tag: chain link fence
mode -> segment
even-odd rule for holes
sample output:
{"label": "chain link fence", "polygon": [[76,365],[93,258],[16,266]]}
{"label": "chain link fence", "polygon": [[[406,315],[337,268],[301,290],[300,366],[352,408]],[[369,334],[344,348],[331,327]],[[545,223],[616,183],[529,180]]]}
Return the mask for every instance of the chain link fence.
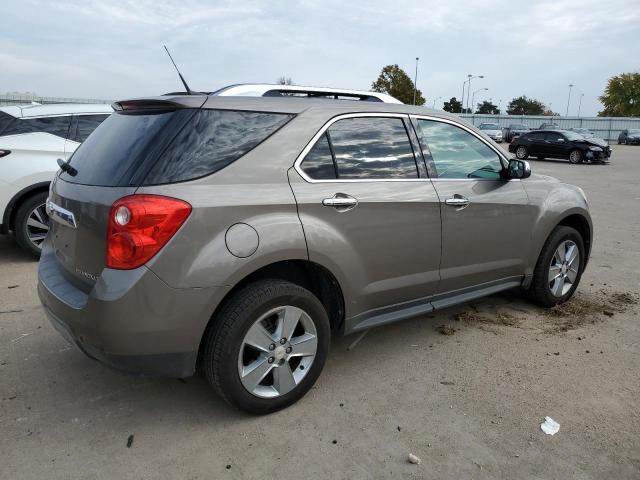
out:
{"label": "chain link fence", "polygon": [[19,105],[28,105],[33,103],[44,104],[76,103],[87,104],[111,104],[112,100],[96,99],[86,99],[57,97],[45,97],[32,94],[17,94],[9,93],[7,94],[0,94],[0,106]]}

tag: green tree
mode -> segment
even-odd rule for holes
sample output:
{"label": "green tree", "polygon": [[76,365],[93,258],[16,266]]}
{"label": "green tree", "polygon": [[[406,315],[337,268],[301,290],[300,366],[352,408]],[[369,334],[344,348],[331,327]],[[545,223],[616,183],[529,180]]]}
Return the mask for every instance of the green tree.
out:
{"label": "green tree", "polygon": [[598,113],[599,116],[613,116],[617,117],[640,116],[640,73],[623,73],[609,79],[603,95],[599,97],[600,102],[604,105],[605,109]]}
{"label": "green tree", "polygon": [[462,103],[455,98],[457,97],[452,97],[449,101],[445,101],[443,106],[443,110],[452,113],[462,113]]}
{"label": "green tree", "polygon": [[486,100],[481,103],[478,103],[476,113],[479,114],[499,114],[499,110],[497,106],[491,102]]}
{"label": "green tree", "polygon": [[[377,80],[372,83],[372,90],[376,92],[386,93],[392,96],[406,104],[413,104],[414,92],[414,83],[406,73],[397,65],[388,65],[383,68]],[[420,90],[416,90],[416,105],[422,105],[426,102]]]}
{"label": "green tree", "polygon": [[534,99],[530,99],[523,95],[512,100],[507,107],[507,113],[510,115],[542,115],[546,109],[543,103]]}

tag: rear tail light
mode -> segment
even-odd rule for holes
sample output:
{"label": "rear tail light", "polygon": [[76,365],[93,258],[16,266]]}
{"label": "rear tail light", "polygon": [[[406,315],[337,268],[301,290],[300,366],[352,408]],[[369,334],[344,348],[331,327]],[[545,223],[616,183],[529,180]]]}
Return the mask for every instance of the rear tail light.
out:
{"label": "rear tail light", "polygon": [[112,206],[110,210],[107,237],[107,252],[106,267],[116,269],[133,269],[142,265],[152,258],[172,237],[187,219],[192,209],[191,205],[181,200],[163,196],[142,194],[124,197],[116,201]]}
{"label": "rear tail light", "polygon": [[0,149],[0,158],[4,157],[10,154],[12,152],[9,150]]}

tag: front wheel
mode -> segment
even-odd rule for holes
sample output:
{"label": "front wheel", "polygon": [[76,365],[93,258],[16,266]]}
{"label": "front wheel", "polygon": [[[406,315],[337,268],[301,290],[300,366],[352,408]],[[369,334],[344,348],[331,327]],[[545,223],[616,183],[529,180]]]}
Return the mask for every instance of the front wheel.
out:
{"label": "front wheel", "polygon": [[208,333],[203,358],[203,365],[208,380],[218,394],[233,406],[250,413],[265,414],[285,408],[302,398],[319,377],[325,362],[330,342],[330,327],[327,314],[321,302],[310,292],[304,288],[289,282],[275,280],[264,280],[249,284],[232,296],[213,320],[214,324]]}
{"label": "front wheel", "polygon": [[521,160],[524,160],[528,158],[529,154],[528,150],[526,146],[521,145],[517,147],[515,153],[517,158]]}
{"label": "front wheel", "polygon": [[39,258],[42,249],[42,245],[49,229],[49,218],[46,209],[46,200],[48,196],[48,192],[43,192],[31,196],[21,203],[16,212],[14,233],[17,242],[24,250]]}
{"label": "front wheel", "polygon": [[577,149],[570,151],[569,159],[570,163],[575,164],[582,163],[583,159],[583,156],[581,151]]}
{"label": "front wheel", "polygon": [[586,255],[583,238],[577,230],[566,226],[557,226],[552,232],[545,244],[535,266],[533,279],[529,293],[536,302],[544,306],[549,307],[565,302],[573,295],[579,283],[586,261]]}

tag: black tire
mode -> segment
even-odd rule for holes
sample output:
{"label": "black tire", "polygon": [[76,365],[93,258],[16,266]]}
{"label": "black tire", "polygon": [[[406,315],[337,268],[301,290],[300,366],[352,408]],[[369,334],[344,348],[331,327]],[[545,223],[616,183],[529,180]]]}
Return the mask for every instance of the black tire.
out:
{"label": "black tire", "polygon": [[[526,160],[529,156],[529,152],[527,147],[523,145],[518,145],[520,146],[517,146],[514,153],[515,153],[517,159],[522,160]],[[518,151],[523,152],[519,156]]]}
{"label": "black tire", "polygon": [[[544,245],[535,267],[532,283],[529,289],[529,296],[536,302],[545,307],[551,307],[558,304],[566,302],[574,293],[580,281],[584,268],[586,260],[586,255],[583,238],[577,230],[567,226],[557,226],[551,233]],[[575,282],[566,294],[560,297],[555,296],[551,291],[549,285],[549,272],[551,261],[560,243],[566,240],[572,240],[578,247],[580,258],[580,264]]]}
{"label": "black tire", "polygon": [[[570,162],[570,163],[575,164],[583,163],[584,157],[582,151],[578,149],[573,149],[570,153],[568,158]],[[574,159],[571,158],[574,157]],[[575,158],[574,156],[575,153]]]}
{"label": "black tire", "polygon": [[[213,320],[214,324],[209,330],[206,340],[202,362],[207,379],[219,396],[236,408],[255,414],[266,414],[285,408],[302,398],[313,385],[321,373],[328,353],[330,341],[330,323],[326,312],[320,301],[308,290],[290,282],[274,279],[268,279],[251,283],[234,294],[225,304]],[[245,334],[258,318],[271,309],[285,305],[292,305],[305,311],[313,321],[317,334],[317,349],[315,357],[307,374],[294,389],[283,395],[273,398],[262,398],[254,395],[243,386],[238,369],[238,358]]]}
{"label": "black tire", "polygon": [[29,238],[27,223],[29,218],[34,209],[44,205],[48,196],[48,192],[41,192],[29,197],[20,204],[16,212],[14,227],[14,234],[17,242],[21,248],[36,257],[39,258],[42,249],[33,244]]}

